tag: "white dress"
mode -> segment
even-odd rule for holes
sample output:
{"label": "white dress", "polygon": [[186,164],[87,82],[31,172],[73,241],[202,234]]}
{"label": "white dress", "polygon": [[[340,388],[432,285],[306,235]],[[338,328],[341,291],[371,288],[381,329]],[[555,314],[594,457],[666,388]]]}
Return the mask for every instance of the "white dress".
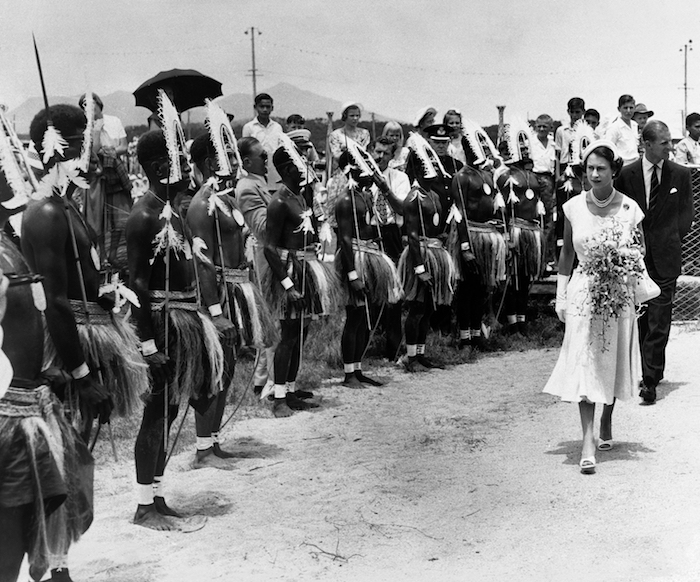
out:
{"label": "white dress", "polygon": [[[602,323],[599,319],[592,320],[589,298],[589,277],[582,273],[579,265],[573,273],[567,289],[566,323],[564,339],[557,363],[543,391],[560,397],[564,401],[577,402],[586,400],[595,403],[613,404],[613,398],[628,399],[635,396],[641,376],[641,360],[635,309],[631,300],[618,319],[610,318],[604,330],[604,339],[601,339]],[[614,217],[623,224],[625,235],[631,239],[633,229],[642,221],[644,214],[635,201],[624,195],[618,213],[608,217],[595,216],[588,208],[586,200],[587,191],[568,200],[563,207],[564,214],[571,223],[574,248],[580,264],[587,260],[584,245],[589,238],[603,228],[610,225]]]}

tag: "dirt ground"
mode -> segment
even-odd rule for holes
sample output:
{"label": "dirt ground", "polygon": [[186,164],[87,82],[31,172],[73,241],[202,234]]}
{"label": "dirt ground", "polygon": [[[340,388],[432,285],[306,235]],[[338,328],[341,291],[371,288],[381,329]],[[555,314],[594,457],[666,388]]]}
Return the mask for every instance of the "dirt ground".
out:
{"label": "dirt ground", "polygon": [[614,419],[614,450],[598,454],[598,473],[589,477],[579,473],[580,429],[577,407],[540,393],[559,351],[551,349],[489,355],[450,369],[411,377],[395,368],[372,369],[389,381],[383,388],[354,391],[341,387],[336,379],[322,386],[323,408],[284,419],[252,418],[236,422],[227,434],[227,446],[246,450],[254,456],[234,461],[231,471],[187,468],[193,452],[180,453],[169,465],[168,501],[177,508],[209,517],[205,528],[191,534],[154,532],[130,524],[135,504],[132,460],[99,460],[96,475],[96,521],[70,555],[71,571],[76,582],[246,581],[385,581],[460,580],[477,581],[688,581],[700,579],[700,457],[697,444],[700,413],[698,331],[675,328],[668,350],[667,371],[656,406],[641,406],[637,400],[618,403]]}

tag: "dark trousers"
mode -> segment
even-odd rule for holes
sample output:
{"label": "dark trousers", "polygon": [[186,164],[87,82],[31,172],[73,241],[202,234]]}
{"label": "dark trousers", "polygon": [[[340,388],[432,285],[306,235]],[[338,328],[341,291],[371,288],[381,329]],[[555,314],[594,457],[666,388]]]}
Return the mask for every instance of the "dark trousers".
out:
{"label": "dark trousers", "polygon": [[676,278],[662,278],[658,276],[652,261],[648,261],[647,265],[648,271],[653,280],[659,285],[661,292],[659,296],[648,303],[645,312],[638,320],[642,363],[643,380],[646,386],[655,388],[663,377],[665,365],[665,351],[668,341],[671,326],[672,314],[672,309],[676,286]]}

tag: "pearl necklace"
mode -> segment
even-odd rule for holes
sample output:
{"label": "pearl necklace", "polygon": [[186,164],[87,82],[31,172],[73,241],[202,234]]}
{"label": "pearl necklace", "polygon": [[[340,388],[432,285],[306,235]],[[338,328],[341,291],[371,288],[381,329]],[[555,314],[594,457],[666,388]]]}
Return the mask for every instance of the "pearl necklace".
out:
{"label": "pearl necklace", "polygon": [[615,190],[613,189],[610,195],[606,198],[600,201],[591,190],[591,199],[594,204],[599,208],[604,208],[610,205],[615,195]]}

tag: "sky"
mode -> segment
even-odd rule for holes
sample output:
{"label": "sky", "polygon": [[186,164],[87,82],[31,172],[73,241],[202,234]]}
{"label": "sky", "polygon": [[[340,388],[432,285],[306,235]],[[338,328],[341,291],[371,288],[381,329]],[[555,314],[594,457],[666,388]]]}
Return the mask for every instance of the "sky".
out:
{"label": "sky", "polygon": [[[559,120],[566,119],[566,101],[578,95],[608,119],[615,118],[618,96],[628,92],[670,126],[674,137],[681,137],[684,100],[684,44],[694,39],[698,46],[688,54],[688,111],[700,111],[700,37],[693,39],[700,17],[700,2],[689,0],[583,0],[483,0],[209,0],[0,0],[0,102],[12,108],[40,92],[31,36],[36,34],[49,95],[77,95],[89,88],[99,94],[134,89],[159,71],[172,68],[194,68],[223,82],[223,93],[252,92],[250,35],[244,32],[254,26],[262,34],[255,36],[258,92],[283,81],[340,101],[359,101],[367,110],[410,123],[419,107],[431,105],[441,114],[453,107],[484,126],[498,122],[496,105],[506,105],[505,115],[533,118],[544,112]],[[234,112],[238,118],[253,117],[251,112]]]}

